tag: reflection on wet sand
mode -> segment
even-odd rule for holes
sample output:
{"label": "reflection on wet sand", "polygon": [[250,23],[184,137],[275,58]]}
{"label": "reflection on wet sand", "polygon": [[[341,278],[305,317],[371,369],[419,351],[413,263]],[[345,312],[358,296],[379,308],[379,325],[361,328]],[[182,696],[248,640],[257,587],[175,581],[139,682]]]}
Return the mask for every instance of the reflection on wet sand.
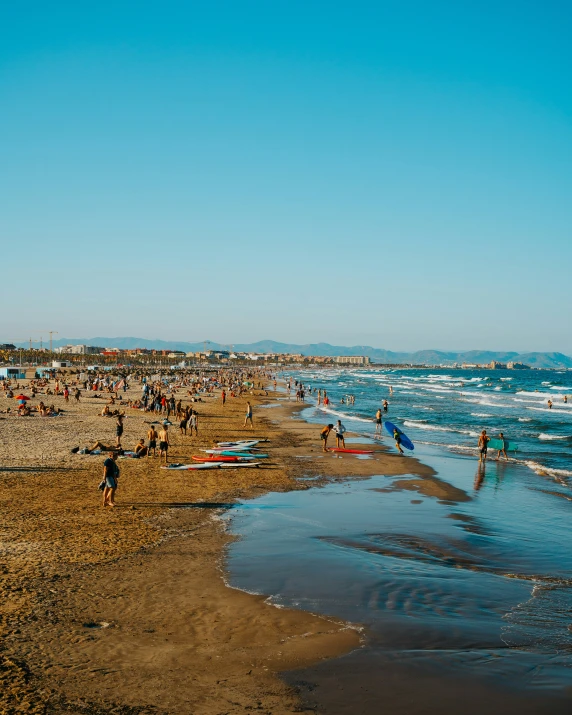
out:
{"label": "reflection on wet sand", "polygon": [[388,487],[371,489],[374,491],[385,493],[410,490],[415,491],[425,496],[438,499],[442,502],[451,504],[470,501],[471,497],[463,490],[456,487],[451,484],[436,477],[427,477],[423,478],[413,477],[415,478],[401,479],[394,480]]}

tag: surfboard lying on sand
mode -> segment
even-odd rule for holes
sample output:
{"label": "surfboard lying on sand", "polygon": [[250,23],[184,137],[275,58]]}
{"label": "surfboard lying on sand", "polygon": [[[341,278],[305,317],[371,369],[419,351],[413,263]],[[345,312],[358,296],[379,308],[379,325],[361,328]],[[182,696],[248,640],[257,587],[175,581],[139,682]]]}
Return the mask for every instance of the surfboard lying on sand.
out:
{"label": "surfboard lying on sand", "polygon": [[328,451],[340,453],[357,454],[373,454],[373,450],[345,449],[347,448],[329,448]]}
{"label": "surfboard lying on sand", "polygon": [[174,464],[160,467],[163,469],[172,470],[194,470],[199,469],[218,468],[222,466],[222,463],[218,462],[210,462],[206,463],[184,464]]}
{"label": "surfboard lying on sand", "polygon": [[192,458],[194,461],[201,462],[218,462],[222,463],[231,462],[237,462],[248,461],[254,459],[254,457],[224,456],[203,456],[193,455]]}
{"label": "surfboard lying on sand", "polygon": [[244,449],[255,446],[262,440],[239,440],[241,441],[229,442],[221,442],[217,443],[219,448],[235,448]]}
{"label": "surfboard lying on sand", "polygon": [[507,451],[517,451],[519,446],[510,441],[497,438],[491,438],[488,442],[488,448],[492,450],[501,450],[505,449]]}
{"label": "surfboard lying on sand", "polygon": [[408,437],[395,425],[389,421],[385,421],[384,425],[388,433],[393,437],[394,430],[397,430],[401,438],[401,445],[407,449],[413,451],[414,449],[414,445]]}

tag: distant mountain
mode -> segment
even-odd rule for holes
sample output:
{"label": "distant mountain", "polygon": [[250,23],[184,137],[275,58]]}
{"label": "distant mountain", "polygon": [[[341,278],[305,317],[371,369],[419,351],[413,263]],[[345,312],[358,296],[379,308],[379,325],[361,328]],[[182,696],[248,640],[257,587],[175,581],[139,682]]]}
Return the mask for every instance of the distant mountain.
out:
{"label": "distant mountain", "polygon": [[[155,340],[132,337],[96,337],[92,338],[64,338],[53,341],[54,348],[69,344],[84,344],[103,347],[115,347],[121,349],[144,348],[158,350],[181,350],[187,352],[197,352],[206,349],[214,350],[231,349],[242,352],[275,353],[285,353],[332,357],[337,356],[366,355],[374,362],[381,364],[449,365],[455,363],[486,364],[494,360],[503,363],[514,361],[541,368],[572,368],[572,358],[558,352],[541,353],[535,352],[521,354],[514,352],[472,350],[463,352],[431,350],[424,350],[411,353],[390,351],[365,345],[339,346],[326,343],[306,344],[294,344],[265,340],[253,343],[226,345],[210,341],[190,342]],[[27,343],[22,343],[17,346],[27,347]]]}

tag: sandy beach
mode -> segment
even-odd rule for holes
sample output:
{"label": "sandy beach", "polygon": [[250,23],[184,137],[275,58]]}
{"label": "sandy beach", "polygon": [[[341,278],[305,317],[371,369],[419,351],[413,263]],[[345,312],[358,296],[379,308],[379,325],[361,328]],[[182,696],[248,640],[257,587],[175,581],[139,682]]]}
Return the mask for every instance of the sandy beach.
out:
{"label": "sandy beach", "polygon": [[[304,668],[359,648],[362,636],[358,625],[267,604],[263,596],[254,596],[226,586],[223,554],[230,539],[217,515],[237,501],[269,492],[308,489],[304,477],[315,476],[318,482],[351,476],[416,474],[420,480],[415,489],[443,489],[431,469],[413,459],[394,456],[380,446],[372,459],[338,458],[322,452],[317,428],[297,418],[300,406],[271,391],[266,395],[260,392],[221,403],[217,394],[196,405],[200,416],[199,437],[181,436],[177,425],[171,427],[171,461],[184,462],[217,440],[238,439],[251,435],[267,439],[268,458],[260,468],[181,472],[160,470],[158,458],[119,460],[121,472],[116,509],[102,509],[99,485],[104,457],[72,454],[70,449],[96,441],[114,442],[115,420],[99,416],[104,400],[84,396],[79,403],[52,398],[65,415],[54,418],[3,416],[0,422],[2,520],[0,582],[1,593],[0,712],[177,713],[306,712],[295,690],[278,677],[279,672]],[[146,432],[153,417],[138,410],[127,409],[123,445],[130,449]],[[254,406],[254,431],[241,427],[247,396]],[[267,412],[259,406],[277,402],[280,396],[282,406]]]}

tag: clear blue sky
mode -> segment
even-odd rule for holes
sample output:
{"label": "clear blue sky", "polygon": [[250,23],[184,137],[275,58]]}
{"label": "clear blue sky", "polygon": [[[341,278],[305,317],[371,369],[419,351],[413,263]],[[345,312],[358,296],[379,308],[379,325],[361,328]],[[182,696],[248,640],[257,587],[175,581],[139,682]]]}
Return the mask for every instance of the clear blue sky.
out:
{"label": "clear blue sky", "polygon": [[242,342],[266,338],[296,342],[366,343],[387,348],[558,350],[572,354],[571,309],[572,263],[572,4],[562,1],[469,2],[428,0],[325,2],[288,0],[177,2],[44,1],[0,5],[0,234],[2,249],[0,342],[58,330],[60,336],[127,335],[167,339]]}

